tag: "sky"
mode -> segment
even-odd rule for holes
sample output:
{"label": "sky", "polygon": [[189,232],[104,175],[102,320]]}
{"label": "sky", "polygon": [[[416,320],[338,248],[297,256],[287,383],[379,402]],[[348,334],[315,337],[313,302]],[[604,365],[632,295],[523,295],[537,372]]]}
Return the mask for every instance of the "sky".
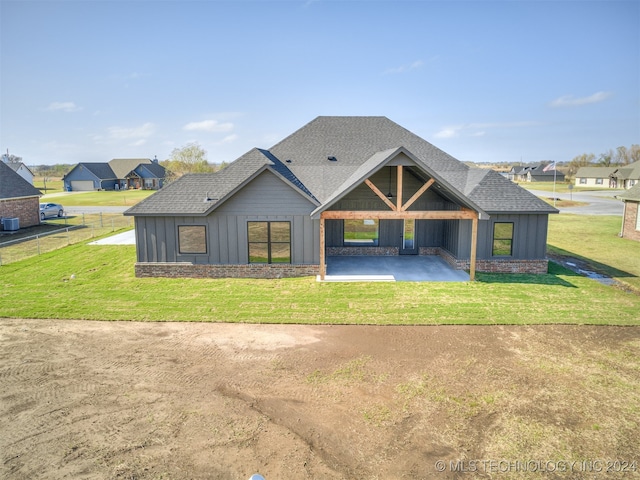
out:
{"label": "sky", "polygon": [[485,162],[569,161],[582,153],[600,154],[615,147],[640,144],[640,2],[612,0],[390,1],[289,0],[285,1],[150,0],[60,1],[0,0],[0,151],[21,157],[27,165],[109,161],[113,158],[169,158],[173,150],[195,142],[205,149],[210,163],[231,162],[254,147],[268,148],[320,115],[383,115],[462,161]]}

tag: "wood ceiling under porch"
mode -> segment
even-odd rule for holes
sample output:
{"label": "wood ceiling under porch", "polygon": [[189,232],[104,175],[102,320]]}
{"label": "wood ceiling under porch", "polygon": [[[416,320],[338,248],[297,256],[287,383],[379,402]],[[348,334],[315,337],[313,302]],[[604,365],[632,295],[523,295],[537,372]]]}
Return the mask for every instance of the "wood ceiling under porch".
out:
{"label": "wood ceiling under porch", "polygon": [[404,176],[406,165],[399,164],[388,168],[396,168],[396,195],[384,194],[381,189],[368,178],[363,181],[373,192],[389,209],[385,210],[327,210],[320,213],[320,279],[324,280],[326,275],[325,220],[370,219],[392,219],[441,220],[470,220],[472,224],[471,234],[470,265],[470,281],[475,281],[476,252],[477,248],[478,212],[463,206],[458,210],[407,210],[435,184],[435,180],[431,178],[425,181],[422,186],[404,202],[403,195],[405,188]]}

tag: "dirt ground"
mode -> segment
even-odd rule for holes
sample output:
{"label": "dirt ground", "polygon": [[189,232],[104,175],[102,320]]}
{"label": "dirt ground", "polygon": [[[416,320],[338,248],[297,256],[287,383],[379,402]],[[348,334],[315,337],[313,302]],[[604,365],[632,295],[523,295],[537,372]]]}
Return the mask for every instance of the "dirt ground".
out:
{"label": "dirt ground", "polygon": [[267,479],[424,478],[637,478],[640,474],[640,328],[565,326],[458,326],[396,327],[104,322],[0,319],[0,477],[10,479],[68,478],[161,479],[246,479],[258,471]]}

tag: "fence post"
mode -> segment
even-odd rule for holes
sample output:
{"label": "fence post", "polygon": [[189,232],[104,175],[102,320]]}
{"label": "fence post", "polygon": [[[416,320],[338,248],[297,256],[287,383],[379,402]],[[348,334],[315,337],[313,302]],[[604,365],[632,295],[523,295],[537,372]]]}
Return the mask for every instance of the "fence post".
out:
{"label": "fence post", "polygon": [[2,256],[0,251],[0,266],[2,266]]}
{"label": "fence post", "polygon": [[69,230],[68,226],[66,230],[67,236],[67,243],[68,247],[70,244],[70,239]]}
{"label": "fence post", "polygon": [[39,236],[36,236],[37,243],[37,247],[38,255],[40,255],[41,254],[40,249],[40,240]]}
{"label": "fence post", "polygon": [[82,224],[84,227],[85,223],[85,213],[82,213]]}
{"label": "fence post", "polygon": [[101,211],[100,213],[100,226],[102,229],[103,225],[103,215]]}

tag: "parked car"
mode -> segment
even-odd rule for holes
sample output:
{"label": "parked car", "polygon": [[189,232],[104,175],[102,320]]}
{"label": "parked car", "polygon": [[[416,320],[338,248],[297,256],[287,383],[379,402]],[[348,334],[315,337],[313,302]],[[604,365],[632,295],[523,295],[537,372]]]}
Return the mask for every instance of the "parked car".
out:
{"label": "parked car", "polygon": [[41,221],[48,217],[62,217],[64,214],[64,209],[62,205],[54,203],[40,203],[40,215]]}

